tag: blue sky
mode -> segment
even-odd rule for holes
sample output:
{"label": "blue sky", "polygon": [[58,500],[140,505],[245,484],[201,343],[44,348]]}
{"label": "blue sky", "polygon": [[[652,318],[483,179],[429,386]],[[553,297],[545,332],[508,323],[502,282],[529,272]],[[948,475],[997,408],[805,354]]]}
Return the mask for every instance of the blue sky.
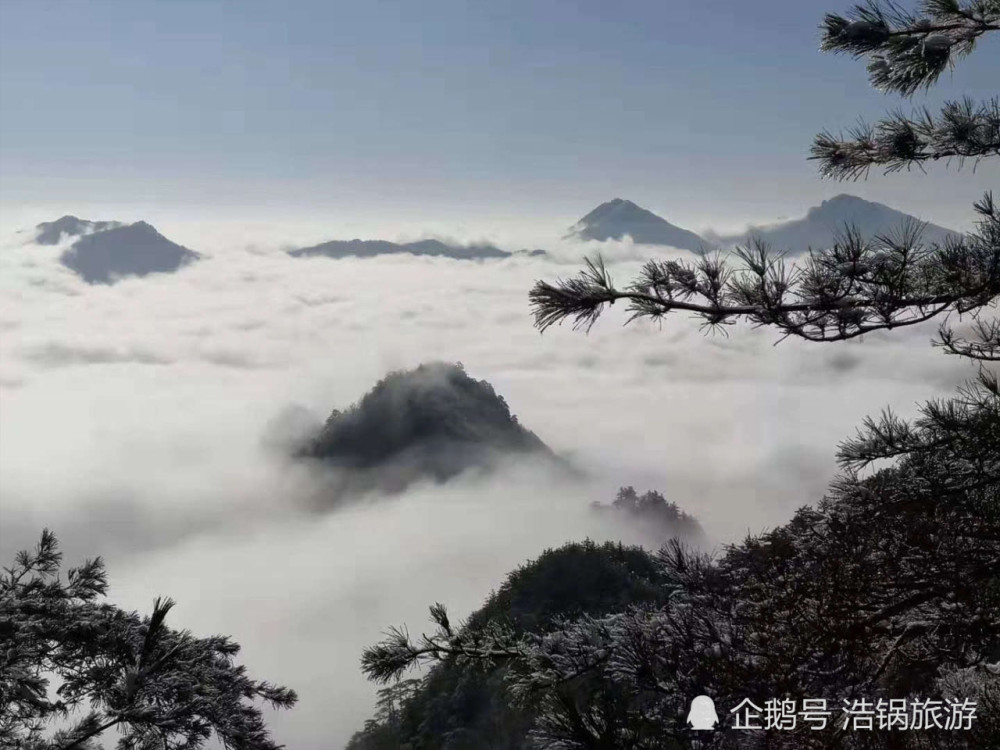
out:
{"label": "blue sky", "polygon": [[996,165],[872,179],[859,185],[821,181],[806,156],[813,134],[825,128],[838,129],[899,106],[937,102],[965,92],[980,98],[997,93],[1000,45],[989,39],[934,90],[910,103],[869,90],[862,63],[817,52],[822,13],[847,9],[841,0],[727,0],[611,2],[549,0],[490,2],[194,1],[101,0],[93,2],[5,0],[0,5],[0,195],[5,205],[119,206],[137,202],[219,215],[369,215],[432,222],[475,217],[531,222],[573,220],[610,197],[628,197],[689,228],[734,226],[792,215],[837,192],[852,192],[952,226],[968,220],[971,203],[987,188],[1000,186]]}

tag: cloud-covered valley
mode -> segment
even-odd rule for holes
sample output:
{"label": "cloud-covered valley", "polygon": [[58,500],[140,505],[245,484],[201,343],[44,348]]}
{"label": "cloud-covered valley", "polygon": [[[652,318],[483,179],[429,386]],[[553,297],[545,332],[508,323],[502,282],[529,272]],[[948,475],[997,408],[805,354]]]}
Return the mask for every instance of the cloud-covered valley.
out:
{"label": "cloud-covered valley", "polygon": [[[245,647],[243,658],[253,673],[296,688],[301,705],[272,721],[277,741],[303,749],[340,747],[370,714],[373,692],[358,670],[359,652],[391,624],[422,624],[427,604],[442,600],[461,616],[473,610],[516,564],[568,539],[614,537],[587,512],[590,502],[610,500],[619,484],[658,489],[701,522],[716,545],[784,521],[796,507],[818,499],[835,471],[834,448],[868,416],[888,406],[907,416],[922,401],[949,391],[972,372],[928,346],[934,328],[914,328],[839,344],[812,345],[741,327],[706,335],[688,318],[622,327],[626,316],[616,308],[587,334],[557,327],[541,336],[532,326],[526,293],[536,279],[570,275],[585,252],[604,249],[615,277],[626,280],[646,255],[668,252],[619,242],[553,245],[550,258],[517,257],[477,262],[405,255],[367,259],[290,258],[279,246],[249,250],[239,240],[198,249],[205,258],[177,272],[90,287],[57,262],[66,245],[41,247],[9,232],[0,248],[0,554],[5,562],[48,526],[58,534],[71,564],[100,553],[109,563],[112,599],[143,611],[161,593],[179,600],[173,623],[200,633],[228,632]],[[463,476],[442,485],[424,483],[391,498],[371,496],[330,513],[315,513],[303,501],[321,485],[310,470],[268,449],[262,438],[270,420],[293,403],[322,419],[334,408],[345,409],[388,372],[433,360],[460,361],[473,377],[491,382],[523,424],[588,473],[574,481],[531,462],[515,462],[487,478]]]}

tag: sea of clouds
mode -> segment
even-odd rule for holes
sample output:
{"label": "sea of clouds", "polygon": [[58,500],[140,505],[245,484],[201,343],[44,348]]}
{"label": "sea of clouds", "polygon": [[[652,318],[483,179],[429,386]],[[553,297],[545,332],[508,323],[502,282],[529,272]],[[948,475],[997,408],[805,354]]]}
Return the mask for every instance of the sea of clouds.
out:
{"label": "sea of clouds", "polygon": [[[175,274],[125,280],[111,286],[88,286],[57,262],[63,247],[38,247],[27,233],[5,232],[0,245],[0,557],[4,565],[47,526],[58,534],[70,564],[101,554],[109,565],[112,600],[145,611],[158,594],[178,599],[171,622],[200,634],[231,633],[253,674],[297,689],[301,705],[271,719],[277,740],[300,750],[340,747],[370,714],[375,690],[359,674],[359,652],[394,623],[420,629],[430,602],[444,601],[459,618],[476,608],[515,565],[569,539],[613,537],[619,530],[599,527],[587,506],[609,501],[620,484],[657,489],[699,519],[717,547],[782,522],[799,506],[818,500],[835,472],[834,446],[884,406],[912,416],[920,402],[949,392],[973,371],[929,346],[933,325],[837,344],[807,344],[743,326],[707,335],[688,317],[628,325],[619,304],[587,334],[563,326],[541,334],[533,328],[526,294],[535,280],[572,275],[586,252],[604,251],[614,276],[625,281],[654,250],[623,243],[599,245],[548,244],[552,257],[479,262],[401,256],[366,260],[292,259],[279,246],[220,232],[197,244],[159,224],[160,231],[208,256]],[[576,483],[529,463],[511,466],[490,478],[462,477],[443,486],[421,485],[393,498],[372,497],[327,514],[306,510],[303,502],[317,486],[308,471],[264,446],[266,424],[290,404],[303,405],[320,418],[355,401],[386,372],[432,360],[461,361],[472,376],[492,383],[524,425],[589,473]]]}

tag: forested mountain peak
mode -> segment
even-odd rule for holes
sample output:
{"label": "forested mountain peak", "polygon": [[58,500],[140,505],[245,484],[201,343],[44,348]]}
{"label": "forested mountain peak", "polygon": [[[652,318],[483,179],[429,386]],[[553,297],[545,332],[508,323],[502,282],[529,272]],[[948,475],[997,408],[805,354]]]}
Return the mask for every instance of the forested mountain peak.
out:
{"label": "forested mountain peak", "polygon": [[433,362],[408,370],[389,373],[355,404],[345,411],[334,410],[317,436],[302,452],[303,456],[321,460],[324,464],[335,468],[378,473],[378,486],[389,489],[401,489],[411,482],[424,477],[444,481],[470,468],[490,468],[502,455],[531,454],[558,462],[554,453],[532,432],[521,425],[504,400],[487,381],[473,379],[460,364]]}

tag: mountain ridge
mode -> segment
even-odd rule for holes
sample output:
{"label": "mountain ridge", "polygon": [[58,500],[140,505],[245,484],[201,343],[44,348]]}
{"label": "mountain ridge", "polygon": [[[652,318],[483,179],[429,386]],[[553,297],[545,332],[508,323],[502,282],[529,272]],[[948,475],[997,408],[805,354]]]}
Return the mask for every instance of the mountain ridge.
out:
{"label": "mountain ridge", "polygon": [[757,237],[767,242],[777,251],[788,251],[794,254],[806,252],[809,248],[822,249],[833,245],[848,226],[856,227],[863,238],[868,239],[897,231],[905,225],[916,222],[923,226],[921,240],[926,243],[942,243],[962,235],[957,231],[925,221],[892,207],[842,192],[808,209],[804,217],[777,222],[750,226],[743,232],[719,236],[720,244],[729,247],[745,242],[751,237]]}
{"label": "mountain ridge", "polygon": [[546,251],[540,250],[511,252],[500,249],[490,244],[454,245],[435,239],[427,239],[404,243],[397,243],[385,240],[333,240],[307,247],[287,251],[291,257],[326,257],[336,259],[351,257],[366,258],[388,255],[408,254],[418,256],[443,257],[459,260],[474,260],[507,258],[517,255],[525,254],[533,256],[544,255]]}
{"label": "mountain ridge", "polygon": [[765,240],[776,250],[795,254],[831,246],[837,241],[848,226],[856,227],[865,239],[892,233],[907,225],[918,224],[923,227],[921,238],[923,242],[940,244],[962,236],[957,231],[926,221],[886,205],[845,193],[841,193],[809,208],[804,217],[750,226],[742,232],[723,234],[708,231],[700,235],[671,223],[654,213],[626,199],[616,198],[599,205],[574,225],[563,239],[594,240],[620,240],[629,235],[637,244],[662,245],[697,252],[718,247],[729,248],[745,242],[752,236]]}

